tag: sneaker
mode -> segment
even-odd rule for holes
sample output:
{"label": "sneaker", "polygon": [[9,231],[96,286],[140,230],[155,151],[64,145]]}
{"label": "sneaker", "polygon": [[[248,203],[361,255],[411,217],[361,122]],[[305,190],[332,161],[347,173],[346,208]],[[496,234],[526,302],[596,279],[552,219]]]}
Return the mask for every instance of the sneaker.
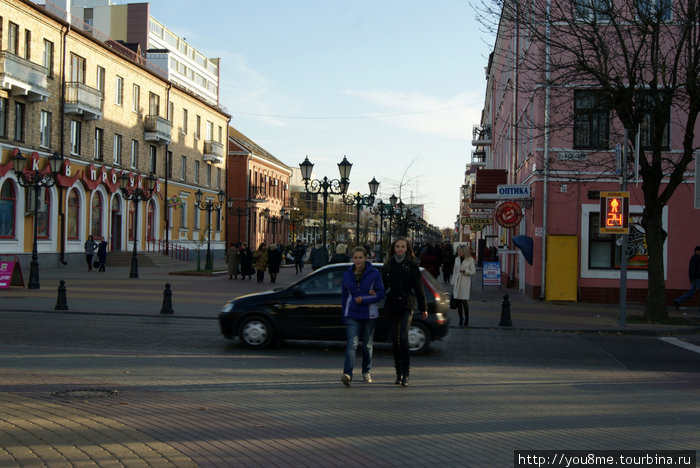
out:
{"label": "sneaker", "polygon": [[373,381],[370,373],[364,373],[363,376],[363,381],[366,383],[372,383],[372,381]]}
{"label": "sneaker", "polygon": [[342,383],[347,387],[349,387],[351,382],[351,376],[348,374],[343,374],[343,376],[341,378]]}

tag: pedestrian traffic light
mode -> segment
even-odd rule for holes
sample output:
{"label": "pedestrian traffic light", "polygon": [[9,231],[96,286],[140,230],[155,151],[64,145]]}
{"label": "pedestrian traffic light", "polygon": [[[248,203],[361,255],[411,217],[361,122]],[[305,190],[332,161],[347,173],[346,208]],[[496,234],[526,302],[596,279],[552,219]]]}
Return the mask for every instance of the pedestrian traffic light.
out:
{"label": "pedestrian traffic light", "polygon": [[600,233],[607,234],[629,234],[629,192],[600,192],[600,224],[599,222]]}

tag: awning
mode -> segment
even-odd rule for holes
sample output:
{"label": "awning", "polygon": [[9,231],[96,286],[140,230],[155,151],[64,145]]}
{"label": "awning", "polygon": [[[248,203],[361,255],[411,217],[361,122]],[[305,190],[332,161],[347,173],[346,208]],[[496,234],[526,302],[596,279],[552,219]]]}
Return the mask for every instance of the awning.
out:
{"label": "awning", "polygon": [[521,250],[526,261],[531,265],[533,264],[533,240],[531,237],[524,235],[513,236],[512,240],[515,246]]}

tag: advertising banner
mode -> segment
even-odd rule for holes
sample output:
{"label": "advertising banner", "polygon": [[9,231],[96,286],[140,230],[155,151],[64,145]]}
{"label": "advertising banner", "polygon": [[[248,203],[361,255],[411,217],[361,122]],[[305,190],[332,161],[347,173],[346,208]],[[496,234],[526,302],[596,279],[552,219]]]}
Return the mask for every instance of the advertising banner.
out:
{"label": "advertising banner", "polygon": [[482,279],[482,286],[501,286],[501,277],[500,262],[483,262]]}

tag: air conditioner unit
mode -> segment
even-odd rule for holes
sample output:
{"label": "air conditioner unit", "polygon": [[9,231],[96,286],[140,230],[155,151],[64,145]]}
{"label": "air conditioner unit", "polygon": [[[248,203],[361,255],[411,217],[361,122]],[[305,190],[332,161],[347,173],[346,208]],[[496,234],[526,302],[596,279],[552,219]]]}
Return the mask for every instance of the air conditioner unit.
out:
{"label": "air conditioner unit", "polygon": [[[34,188],[29,188],[25,190],[26,197],[25,210],[25,215],[30,215],[34,214],[35,194]],[[45,187],[40,187],[38,195],[38,202],[39,202],[37,211],[41,213],[45,213],[48,207],[45,201]]]}

